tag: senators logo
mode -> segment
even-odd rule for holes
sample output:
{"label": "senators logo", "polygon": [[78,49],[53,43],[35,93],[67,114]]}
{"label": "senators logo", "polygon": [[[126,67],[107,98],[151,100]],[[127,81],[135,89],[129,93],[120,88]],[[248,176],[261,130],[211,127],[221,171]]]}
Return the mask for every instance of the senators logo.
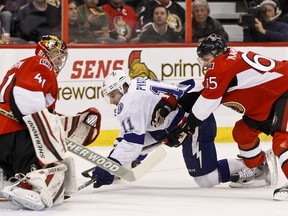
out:
{"label": "senators logo", "polygon": [[135,50],[137,51],[132,51],[129,56],[128,63],[129,71],[129,75],[131,79],[134,79],[136,77],[142,77],[150,79],[157,79],[157,77],[153,71],[149,70],[145,63],[141,62],[141,51],[139,50]]}
{"label": "senators logo", "polygon": [[235,111],[241,114],[245,113],[245,109],[244,106],[243,107],[240,103],[234,102],[226,102],[228,103],[223,103],[223,105],[229,108],[230,108]]}
{"label": "senators logo", "polygon": [[182,26],[181,19],[175,14],[169,14],[167,21],[168,24],[170,28],[172,28],[174,31],[179,32],[182,30]]}

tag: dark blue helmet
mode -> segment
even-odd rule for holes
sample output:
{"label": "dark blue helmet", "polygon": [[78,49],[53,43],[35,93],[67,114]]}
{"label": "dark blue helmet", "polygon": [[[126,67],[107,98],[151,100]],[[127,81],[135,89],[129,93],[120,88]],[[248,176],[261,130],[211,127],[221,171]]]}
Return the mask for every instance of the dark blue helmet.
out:
{"label": "dark blue helmet", "polygon": [[216,34],[212,34],[207,37],[198,45],[197,49],[197,53],[198,57],[202,58],[203,57],[209,53],[212,53],[215,57],[219,55],[219,53],[223,52],[224,54],[228,52],[227,44],[225,40],[222,36]]}

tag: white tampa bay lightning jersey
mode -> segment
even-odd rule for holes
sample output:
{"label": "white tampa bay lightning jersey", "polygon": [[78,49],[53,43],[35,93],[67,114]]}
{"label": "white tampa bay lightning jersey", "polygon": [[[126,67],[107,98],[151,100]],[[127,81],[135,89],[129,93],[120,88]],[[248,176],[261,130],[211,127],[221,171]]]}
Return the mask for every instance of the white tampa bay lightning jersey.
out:
{"label": "white tampa bay lightning jersey", "polygon": [[117,106],[117,117],[121,125],[118,141],[110,155],[110,157],[117,159],[123,166],[130,166],[132,161],[136,159],[141,154],[142,148],[157,142],[150,134],[149,132],[163,130],[170,126],[178,112],[178,110],[172,111],[165,119],[164,123],[158,127],[151,126],[152,115],[155,107],[164,93],[168,93],[172,94],[177,98],[181,97],[184,93],[194,87],[194,82],[192,79],[192,85],[180,85],[178,86],[153,80],[149,80],[142,78],[135,78],[131,83],[127,93],[123,95]]}

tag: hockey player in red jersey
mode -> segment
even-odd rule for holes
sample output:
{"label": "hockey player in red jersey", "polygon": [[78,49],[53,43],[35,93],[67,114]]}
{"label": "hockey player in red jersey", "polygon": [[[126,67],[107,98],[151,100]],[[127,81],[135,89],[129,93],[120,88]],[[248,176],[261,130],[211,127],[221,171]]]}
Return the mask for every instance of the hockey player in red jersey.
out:
{"label": "hockey player in red jersey", "polygon": [[[241,52],[232,48],[228,48],[224,39],[220,36],[215,34],[211,34],[200,43],[197,49],[197,54],[200,60],[207,69],[207,72],[204,79],[202,93],[193,106],[188,117],[186,122],[180,131],[185,132],[196,127],[222,104],[238,112],[243,114],[243,118],[236,123],[233,132],[233,137],[237,144],[244,162],[251,169],[243,170],[232,176],[231,181],[237,186],[238,183],[248,182],[255,179],[265,178],[268,172],[265,154],[262,150],[259,141],[258,134],[263,133],[273,136],[272,147],[274,154],[279,158],[280,166],[288,179],[288,135],[287,126],[288,120],[287,116],[288,112],[287,100],[288,96],[288,78],[287,74],[288,66],[288,61],[278,61],[258,54],[253,52]],[[274,191],[273,198],[276,200],[288,200],[288,186],[286,185]],[[179,129],[175,128],[174,132],[179,133]]]}
{"label": "hockey player in red jersey", "polygon": [[[10,179],[12,181],[5,181],[8,185],[1,191],[3,196],[19,207],[34,210],[40,210],[64,203],[63,202],[65,185],[64,182],[64,173],[67,169],[65,158],[66,146],[65,141],[68,131],[75,135],[75,131],[71,131],[72,123],[73,119],[68,117],[53,114],[58,94],[58,89],[57,76],[65,64],[68,55],[66,45],[64,41],[53,35],[46,35],[41,38],[37,45],[35,53],[37,55],[22,60],[15,64],[6,74],[0,86],[0,168],[3,169],[6,180]],[[77,120],[79,121],[86,117],[82,112]],[[81,135],[84,130],[82,126]],[[67,128],[69,124],[71,127]]]}

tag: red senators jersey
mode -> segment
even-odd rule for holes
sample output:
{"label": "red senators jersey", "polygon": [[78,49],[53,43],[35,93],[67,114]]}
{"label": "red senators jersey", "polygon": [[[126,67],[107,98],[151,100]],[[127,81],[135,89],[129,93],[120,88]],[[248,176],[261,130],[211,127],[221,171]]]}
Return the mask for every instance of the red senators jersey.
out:
{"label": "red senators jersey", "polygon": [[138,23],[138,18],[133,8],[130,7],[126,5],[124,5],[120,8],[116,8],[114,7],[110,4],[105,4],[101,6],[102,9],[106,11],[108,15],[109,24],[109,28],[110,32],[115,30],[118,34],[130,39],[133,32],[139,30],[140,28],[139,21]]}
{"label": "red senators jersey", "polygon": [[[54,69],[48,59],[38,56],[34,56],[29,58],[22,60],[14,65],[6,74],[0,86],[0,107],[8,112],[13,111],[13,115],[19,114],[22,116],[27,115],[42,110],[46,108],[50,109],[54,109],[58,93],[58,86]],[[25,125],[17,122],[5,116],[0,114],[0,134],[3,134],[20,130],[26,129]]]}
{"label": "red senators jersey", "polygon": [[230,48],[228,54],[217,57],[210,65],[203,82],[204,89],[201,95],[192,108],[193,113],[198,119],[203,120],[207,118],[211,113],[215,111],[220,104],[222,104],[250,117],[255,120],[260,121],[267,119],[273,104],[276,100],[288,90],[288,63],[285,61],[277,61],[252,52],[240,52]]}

